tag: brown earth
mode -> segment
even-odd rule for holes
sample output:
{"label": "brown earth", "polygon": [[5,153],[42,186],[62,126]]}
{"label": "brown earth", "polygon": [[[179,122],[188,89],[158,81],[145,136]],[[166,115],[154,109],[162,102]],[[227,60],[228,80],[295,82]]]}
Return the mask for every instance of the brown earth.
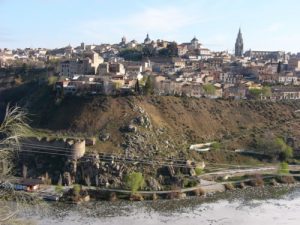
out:
{"label": "brown earth", "polygon": [[[221,141],[223,149],[230,150],[241,148],[251,148],[255,139],[263,137],[267,133],[271,133],[276,136],[300,138],[300,129],[299,116],[294,112],[300,108],[300,101],[288,102],[235,101],[225,100],[215,100],[187,98],[168,96],[156,96],[102,97],[98,96],[94,97],[68,97],[58,106],[40,106],[44,109],[36,114],[36,127],[49,129],[61,135],[96,136],[107,132],[111,138],[105,142],[99,141],[96,148],[104,152],[121,152],[132,145],[124,146],[124,142],[143,136],[143,140],[137,142],[134,150],[141,148],[140,154],[145,154],[146,149],[151,148],[159,155],[177,155],[181,151],[185,152],[191,144],[213,141]],[[134,119],[142,115],[148,117],[152,126],[147,128],[133,123]],[[137,134],[124,132],[120,128],[129,124],[137,126]]]}

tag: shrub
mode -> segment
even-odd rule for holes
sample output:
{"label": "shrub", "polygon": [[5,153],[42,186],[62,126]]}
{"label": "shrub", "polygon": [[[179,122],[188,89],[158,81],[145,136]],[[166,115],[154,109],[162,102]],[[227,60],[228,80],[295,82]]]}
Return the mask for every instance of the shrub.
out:
{"label": "shrub", "polygon": [[81,189],[80,185],[76,184],[74,185],[73,186],[73,191],[74,195],[78,197],[80,194]]}
{"label": "shrub", "polygon": [[196,175],[198,176],[202,174],[203,173],[203,169],[199,167],[196,167],[195,170]]}
{"label": "shrub", "polygon": [[148,76],[146,81],[145,84],[144,88],[144,92],[146,95],[150,95],[153,94],[154,90],[153,83],[153,81],[150,76]]}
{"label": "shrub", "polygon": [[191,180],[185,179],[183,184],[184,188],[194,187],[198,185],[198,182],[195,180]]}
{"label": "shrub", "polygon": [[214,142],[211,146],[211,149],[214,150],[220,150],[221,146],[222,145],[218,142]]}
{"label": "shrub", "polygon": [[262,151],[263,153],[268,155],[274,158],[274,159],[277,158],[281,160],[281,161],[285,161],[293,156],[293,149],[285,143],[285,141],[281,138],[276,138],[273,136],[267,136],[263,138],[256,140],[255,147],[258,150]]}
{"label": "shrub", "polygon": [[59,77],[53,76],[49,76],[48,79],[48,85],[53,85],[57,82],[58,78]]}
{"label": "shrub", "polygon": [[256,174],[250,182],[251,187],[252,186],[257,186],[255,187],[259,186],[263,186],[264,185],[264,181],[261,175],[257,174],[257,176]]}
{"label": "shrub", "polygon": [[201,188],[199,188],[195,190],[191,193],[194,194],[196,196],[201,196],[205,195],[205,191]]}
{"label": "shrub", "polygon": [[242,189],[244,189],[246,186],[244,182],[241,182],[238,187]]}
{"label": "shrub", "polygon": [[133,194],[137,192],[141,187],[142,189],[145,183],[144,180],[142,173],[138,172],[133,172],[129,174],[125,177],[125,182],[127,187],[130,189]]}
{"label": "shrub", "polygon": [[278,184],[276,180],[277,179],[272,178],[274,179],[271,179],[270,183],[272,186],[276,186]]}
{"label": "shrub", "polygon": [[228,183],[224,184],[226,190],[234,190],[234,187],[232,183]]}
{"label": "shrub", "polygon": [[211,84],[205,84],[207,85],[203,85],[203,87],[205,94],[210,95],[214,95],[216,91],[216,88]]}
{"label": "shrub", "polygon": [[285,184],[291,184],[295,183],[295,180],[293,176],[280,176],[278,179],[279,182]]}
{"label": "shrub", "polygon": [[283,139],[281,138],[276,138],[275,141],[276,146],[277,146],[280,151],[280,152],[279,156],[281,160],[285,160],[292,157],[293,155],[293,149],[285,143]]}
{"label": "shrub", "polygon": [[284,162],[280,163],[278,171],[279,174],[289,174],[289,167],[288,163]]}
{"label": "shrub", "polygon": [[62,193],[63,191],[63,186],[62,185],[58,185],[55,187],[55,191],[58,193]]}
{"label": "shrub", "polygon": [[180,188],[176,186],[172,186],[174,187],[171,187],[172,192],[171,192],[167,194],[167,199],[174,199],[179,198],[181,191],[180,193]]}

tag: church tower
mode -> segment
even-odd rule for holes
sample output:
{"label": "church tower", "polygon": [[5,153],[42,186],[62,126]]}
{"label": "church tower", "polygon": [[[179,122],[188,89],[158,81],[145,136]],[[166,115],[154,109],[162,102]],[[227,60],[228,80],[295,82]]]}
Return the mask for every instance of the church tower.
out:
{"label": "church tower", "polygon": [[238,34],[235,45],[235,56],[238,57],[242,57],[243,55],[243,40],[241,30],[240,28]]}

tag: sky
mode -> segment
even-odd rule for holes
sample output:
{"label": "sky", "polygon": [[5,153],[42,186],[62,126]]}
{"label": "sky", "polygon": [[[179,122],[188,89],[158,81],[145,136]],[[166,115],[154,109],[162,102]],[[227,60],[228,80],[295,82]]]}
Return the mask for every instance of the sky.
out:
{"label": "sky", "polygon": [[142,42],[148,32],[152,40],[162,39],[179,43],[189,42],[195,35],[204,46],[215,51],[233,51],[235,42],[239,27],[241,27],[244,41],[244,50],[283,50],[289,52],[300,52],[300,33],[299,24],[300,0],[294,0],[16,0],[0,0],[0,48],[14,48],[37,47],[56,48],[66,46],[70,44],[74,47],[83,42],[87,44],[120,43],[122,35],[126,37],[129,41],[133,39]]}

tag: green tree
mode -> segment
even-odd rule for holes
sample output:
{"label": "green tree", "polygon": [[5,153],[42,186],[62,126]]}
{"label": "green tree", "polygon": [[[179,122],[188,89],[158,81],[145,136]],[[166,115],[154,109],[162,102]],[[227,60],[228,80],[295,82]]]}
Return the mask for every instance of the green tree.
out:
{"label": "green tree", "polygon": [[281,174],[289,174],[289,167],[288,163],[284,162],[280,163],[279,166],[278,173]]}
{"label": "green tree", "polygon": [[249,97],[253,99],[259,99],[263,96],[266,97],[270,97],[272,94],[271,88],[266,86],[260,89],[256,88],[249,89]]}
{"label": "green tree", "polygon": [[265,86],[262,88],[262,92],[263,96],[268,97],[270,97],[272,94],[271,88],[267,86]]}
{"label": "green tree", "polygon": [[126,49],[122,50],[119,54],[119,56],[124,58],[125,60],[130,61],[140,61],[142,59],[143,53],[141,50],[137,49]]}
{"label": "green tree", "polygon": [[3,120],[0,125],[0,179],[9,176],[12,171],[11,171],[14,167],[13,162],[17,156],[17,152],[20,147],[20,141],[24,138],[32,135],[33,131],[27,123],[27,117],[25,112],[21,110],[21,108],[16,106],[11,108],[7,105],[5,116]]}
{"label": "green tree", "polygon": [[163,48],[158,51],[158,55],[162,57],[178,57],[178,46],[176,42],[172,42],[168,44],[166,48]]}
{"label": "green tree", "polygon": [[75,184],[74,186],[73,184],[73,192],[76,197],[79,197],[80,196],[81,186],[79,184]]}
{"label": "green tree", "polygon": [[214,150],[220,150],[221,148],[221,144],[219,142],[215,142],[211,144],[211,149]]}
{"label": "green tree", "polygon": [[55,191],[58,193],[62,193],[63,191],[63,186],[62,185],[58,185],[55,187]]}
{"label": "green tree", "polygon": [[277,69],[277,73],[280,74],[282,69],[282,63],[280,60],[278,63]]}
{"label": "green tree", "polygon": [[252,99],[259,99],[262,95],[262,91],[261,89],[253,88],[251,89],[249,89],[249,97]]}
{"label": "green tree", "polygon": [[206,95],[214,95],[216,91],[216,87],[215,89],[214,85],[210,84],[205,84],[204,86],[203,84],[203,89]]}
{"label": "green tree", "polygon": [[[0,122],[0,184],[5,183],[9,183],[10,181],[12,171],[14,168],[14,163],[17,158],[17,152],[20,147],[20,141],[26,137],[31,136],[32,131],[27,122],[26,113],[18,107],[11,107],[7,106],[5,116],[2,122]],[[34,203],[36,199],[31,195],[29,196],[25,193],[19,193],[9,189],[2,189],[0,196],[0,224],[25,224],[21,221],[15,218],[18,210],[17,207],[18,205],[15,207],[5,201],[8,199],[13,199],[17,203],[21,203],[23,208],[28,204]]]}
{"label": "green tree", "polygon": [[58,77],[54,76],[49,76],[48,79],[48,85],[52,86],[58,81]]}
{"label": "green tree", "polygon": [[203,169],[199,167],[196,167],[195,170],[196,175],[198,176],[202,174],[203,173]]}
{"label": "green tree", "polygon": [[139,96],[141,93],[140,86],[138,78],[135,84],[135,94],[136,92]]}
{"label": "green tree", "polygon": [[155,48],[154,48],[150,45],[148,45],[144,47],[142,51],[143,56],[146,57],[151,57],[155,56],[156,52]]}
{"label": "green tree", "polygon": [[176,42],[172,42],[167,45],[168,52],[168,56],[171,57],[177,57],[178,55],[178,47]]}
{"label": "green tree", "polygon": [[144,92],[146,95],[150,95],[154,93],[153,83],[153,79],[152,81],[151,76],[148,76],[144,87]]}
{"label": "green tree", "polygon": [[145,181],[144,183],[144,179],[142,173],[138,172],[133,172],[129,174],[125,177],[125,182],[127,187],[131,190],[132,194],[135,194],[139,189],[143,188]]}
{"label": "green tree", "polygon": [[287,160],[289,158],[293,157],[293,149],[285,143],[283,139],[281,138],[276,138],[275,140],[275,144],[279,152],[279,159],[283,161]]}
{"label": "green tree", "polygon": [[282,161],[285,161],[290,158],[293,157],[293,149],[285,143],[285,142],[282,138],[274,137],[270,136],[272,137],[266,137],[262,139],[257,140],[256,149],[263,152],[265,154],[278,159]]}

